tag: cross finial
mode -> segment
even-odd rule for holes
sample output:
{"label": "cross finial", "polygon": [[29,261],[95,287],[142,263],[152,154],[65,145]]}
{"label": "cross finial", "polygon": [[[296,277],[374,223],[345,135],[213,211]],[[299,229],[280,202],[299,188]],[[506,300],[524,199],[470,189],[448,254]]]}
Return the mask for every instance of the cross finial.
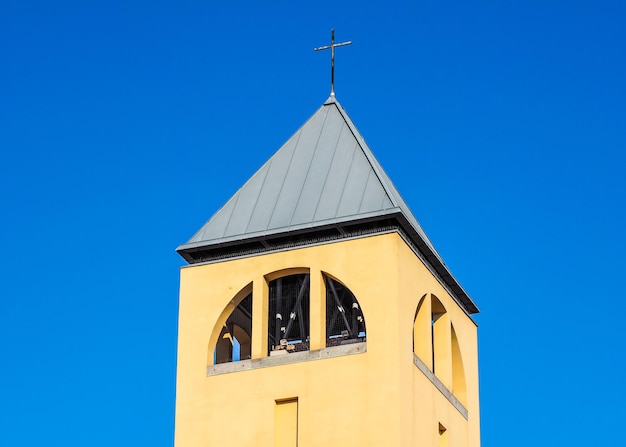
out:
{"label": "cross finial", "polygon": [[335,97],[334,86],[334,63],[335,47],[345,46],[353,43],[350,41],[335,44],[334,32],[334,28],[331,31],[331,45],[314,48],[314,51],[318,51],[322,50],[331,49],[331,96]]}

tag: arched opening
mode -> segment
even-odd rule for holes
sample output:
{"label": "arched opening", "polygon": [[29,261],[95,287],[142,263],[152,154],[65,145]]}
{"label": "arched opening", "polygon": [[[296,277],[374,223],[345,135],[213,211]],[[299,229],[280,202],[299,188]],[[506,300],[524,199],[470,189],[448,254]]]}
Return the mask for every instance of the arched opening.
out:
{"label": "arched opening", "polygon": [[309,349],[310,324],[309,319],[310,291],[310,274],[295,274],[276,278],[268,283],[269,293],[268,307],[269,311],[268,332],[268,347],[269,355],[277,355],[286,354],[291,352],[304,351]]}
{"label": "arched opening", "polygon": [[432,364],[430,364],[432,357],[432,340],[431,342],[432,334],[431,324],[432,318],[430,303],[426,293],[421,298],[417,306],[414,318],[413,331],[413,351],[415,355],[432,370]]}
{"label": "arched opening", "polygon": [[230,314],[223,325],[217,340],[213,354],[213,358],[214,364],[226,363],[236,361],[250,359],[251,355],[252,315],[252,293],[250,292],[240,301]]}
{"label": "arched opening", "polygon": [[362,342],[366,341],[366,328],[365,321],[362,310],[354,294],[344,285],[338,281],[324,274],[324,278],[326,289],[326,346],[329,347],[352,343]]}
{"label": "arched opening", "polygon": [[444,371],[438,371],[438,369],[443,369],[445,362],[448,357],[448,337],[449,329],[446,324],[448,319],[444,317],[446,313],[445,308],[439,299],[434,295],[431,295],[431,331],[432,353],[432,371],[436,374],[440,372],[445,374]]}
{"label": "arched opening", "polygon": [[452,392],[462,404],[466,405],[466,385],[464,368],[459,343],[454,327],[451,324],[451,336],[452,358]]}

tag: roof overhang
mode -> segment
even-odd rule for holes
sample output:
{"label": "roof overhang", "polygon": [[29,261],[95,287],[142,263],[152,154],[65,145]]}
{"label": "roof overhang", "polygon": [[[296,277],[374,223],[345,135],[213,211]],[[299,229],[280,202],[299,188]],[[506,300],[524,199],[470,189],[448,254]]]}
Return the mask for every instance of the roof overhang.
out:
{"label": "roof overhang", "polygon": [[315,226],[307,225],[294,226],[238,236],[232,236],[209,241],[194,242],[181,245],[175,250],[190,264],[214,262],[236,258],[258,255],[281,250],[297,248],[340,240],[368,236],[397,230],[417,255],[446,288],[461,307],[469,314],[474,314],[480,311],[434,250],[421,236],[400,208],[391,208],[384,213],[378,212],[368,216],[360,215],[358,219],[337,219],[324,222],[316,222]]}

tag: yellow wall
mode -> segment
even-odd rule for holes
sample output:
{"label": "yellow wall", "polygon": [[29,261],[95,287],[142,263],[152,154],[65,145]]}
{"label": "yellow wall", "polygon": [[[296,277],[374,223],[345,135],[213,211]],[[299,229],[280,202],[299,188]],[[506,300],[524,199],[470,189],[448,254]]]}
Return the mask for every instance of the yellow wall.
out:
{"label": "yellow wall", "polygon": [[[479,447],[478,391],[476,326],[425,267],[396,232],[210,264],[185,267],[181,271],[175,447],[219,446],[275,446],[276,402],[297,398],[298,447],[339,445],[439,446],[439,423],[445,426],[448,445]],[[337,278],[355,294],[363,311],[367,330],[366,353],[355,354],[207,376],[207,365],[212,363],[212,352],[219,329],[243,293],[253,292],[252,362],[267,356],[267,281],[276,277],[270,273],[292,268],[305,269],[311,273],[311,350],[325,348],[325,295],[322,272]],[[430,332],[413,324],[418,303],[423,296],[429,301],[432,293],[446,307],[447,325],[453,324],[465,372],[467,420],[413,363],[413,333],[419,335],[416,352],[421,359],[425,348],[418,342]],[[453,374],[451,368],[444,381],[450,390]]]}

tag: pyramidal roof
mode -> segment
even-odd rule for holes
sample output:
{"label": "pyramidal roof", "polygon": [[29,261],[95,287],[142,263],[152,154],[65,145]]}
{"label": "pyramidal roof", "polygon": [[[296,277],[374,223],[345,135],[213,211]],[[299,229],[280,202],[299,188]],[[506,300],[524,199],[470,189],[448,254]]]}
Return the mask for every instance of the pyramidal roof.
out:
{"label": "pyramidal roof", "polygon": [[396,228],[403,232],[432,271],[442,279],[444,283],[469,314],[478,312],[476,306],[451,274],[432,244],[352,122],[335,97],[331,96],[306,122],[201,228],[187,243],[178,247],[177,251],[190,263],[200,262],[314,242],[347,237]]}

